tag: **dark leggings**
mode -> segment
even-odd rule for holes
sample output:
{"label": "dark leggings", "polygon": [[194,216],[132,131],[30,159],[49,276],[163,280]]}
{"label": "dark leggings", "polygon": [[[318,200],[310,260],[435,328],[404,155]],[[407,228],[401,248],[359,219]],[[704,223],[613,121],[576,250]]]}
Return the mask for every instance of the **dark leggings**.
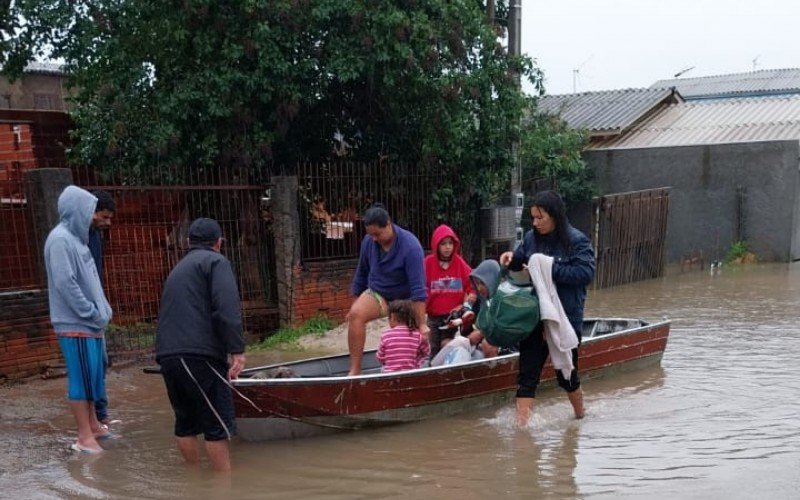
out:
{"label": "dark leggings", "polygon": [[[544,339],[542,322],[540,322],[532,334],[519,343],[519,364],[517,397],[533,398],[540,380],[541,373],[549,354],[548,345]],[[560,370],[556,372],[558,385],[569,393],[576,391],[580,386],[580,381],[578,373],[578,349],[574,348],[572,352],[572,359],[574,367],[569,380],[564,378]]]}

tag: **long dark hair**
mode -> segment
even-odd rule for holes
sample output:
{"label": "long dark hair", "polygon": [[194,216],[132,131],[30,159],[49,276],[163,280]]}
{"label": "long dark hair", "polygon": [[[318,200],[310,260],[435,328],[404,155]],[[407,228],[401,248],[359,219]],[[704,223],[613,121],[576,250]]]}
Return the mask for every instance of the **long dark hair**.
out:
{"label": "long dark hair", "polygon": [[[555,221],[555,230],[557,242],[564,252],[568,253],[571,248],[571,241],[569,235],[569,222],[566,213],[566,208],[562,198],[557,192],[550,190],[538,192],[535,196],[532,205],[547,213]],[[534,237],[537,241],[543,236],[534,230]]]}

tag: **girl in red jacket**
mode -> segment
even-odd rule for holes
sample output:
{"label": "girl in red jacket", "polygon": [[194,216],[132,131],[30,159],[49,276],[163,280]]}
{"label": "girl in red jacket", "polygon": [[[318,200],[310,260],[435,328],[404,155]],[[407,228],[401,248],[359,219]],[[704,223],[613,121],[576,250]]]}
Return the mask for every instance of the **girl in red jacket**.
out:
{"label": "girl in red jacket", "polygon": [[441,347],[442,340],[451,339],[456,331],[453,330],[440,330],[439,327],[443,326],[451,312],[460,308],[467,302],[471,304],[475,299],[469,277],[471,268],[462,257],[460,253],[461,243],[453,229],[446,225],[442,224],[435,229],[431,238],[431,245],[432,253],[426,257],[424,262],[425,268],[427,295],[426,309],[430,331],[429,336],[432,358],[437,354]]}

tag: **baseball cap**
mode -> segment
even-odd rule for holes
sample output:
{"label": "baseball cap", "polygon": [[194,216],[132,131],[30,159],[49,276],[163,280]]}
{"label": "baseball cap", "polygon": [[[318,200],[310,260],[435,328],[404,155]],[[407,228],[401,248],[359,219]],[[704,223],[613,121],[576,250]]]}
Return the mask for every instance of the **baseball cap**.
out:
{"label": "baseball cap", "polygon": [[216,220],[208,218],[197,218],[190,224],[188,235],[190,243],[206,244],[213,245],[218,239],[222,237],[222,231],[220,226]]}

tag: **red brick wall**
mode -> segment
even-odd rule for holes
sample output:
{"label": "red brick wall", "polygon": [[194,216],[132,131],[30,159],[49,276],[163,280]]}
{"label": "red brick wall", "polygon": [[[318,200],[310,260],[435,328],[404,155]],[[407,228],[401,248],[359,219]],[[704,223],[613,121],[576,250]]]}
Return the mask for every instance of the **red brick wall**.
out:
{"label": "red brick wall", "polygon": [[41,286],[38,274],[38,251],[29,237],[32,233],[25,196],[24,173],[30,169],[46,167],[63,167],[65,163],[65,149],[69,143],[68,131],[70,127],[68,114],[56,112],[0,110],[0,291]]}
{"label": "red brick wall", "polygon": [[22,171],[34,167],[35,163],[31,131],[31,125],[27,123],[1,123],[0,128],[0,182],[5,184],[4,191],[8,194],[22,194],[21,183]]}
{"label": "red brick wall", "polygon": [[157,191],[148,192],[114,193],[117,210],[110,229],[104,234],[104,289],[114,312],[113,324],[125,324],[154,320],[157,316],[163,283],[172,268],[184,253],[178,249],[170,246],[169,240],[175,225],[181,222],[181,210],[184,204],[183,196]]}
{"label": "red brick wall", "polygon": [[301,323],[320,313],[335,321],[343,321],[353,301],[350,291],[351,282],[358,260],[349,259],[347,260],[306,263],[293,269],[294,286],[292,304],[292,323],[296,325]]}
{"label": "red brick wall", "polygon": [[[65,167],[65,151],[70,144],[69,131],[72,125],[68,114],[61,112],[41,111],[0,110],[0,163],[8,161],[18,161],[23,162],[23,168]],[[22,136],[17,148],[13,145],[13,125],[20,125]]]}
{"label": "red brick wall", "polygon": [[48,302],[46,290],[32,290],[28,291],[0,293],[0,380],[6,379],[13,380],[41,373],[48,367],[63,364],[60,350],[49,320]]}

